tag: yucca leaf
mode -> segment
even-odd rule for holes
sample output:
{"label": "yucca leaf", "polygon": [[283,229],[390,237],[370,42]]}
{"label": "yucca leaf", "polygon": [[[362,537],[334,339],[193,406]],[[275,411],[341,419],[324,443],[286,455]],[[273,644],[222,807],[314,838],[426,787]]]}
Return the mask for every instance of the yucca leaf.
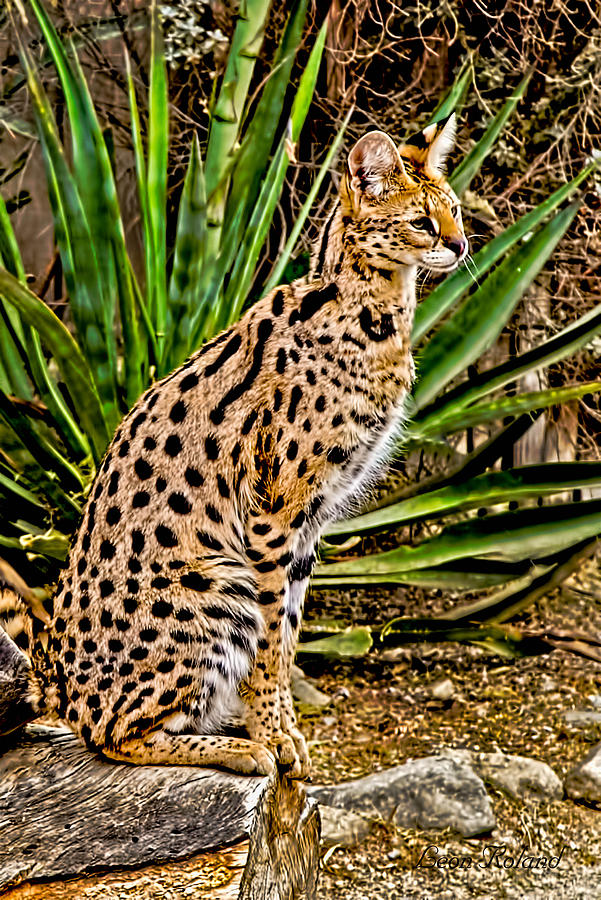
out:
{"label": "yucca leaf", "polygon": [[42,146],[50,201],[53,212],[56,238],[59,249],[73,317],[82,347],[89,362],[102,404],[102,417],[114,427],[119,419],[114,373],[107,348],[106,320],[102,310],[102,286],[91,235],[76,184],[67,164],[50,105],[27,51],[22,47],[22,57]]}
{"label": "yucca leaf", "polygon": [[568,576],[585,556],[590,556],[597,543],[596,539],[592,541],[585,541],[556,555],[549,565],[531,567],[528,574],[519,579],[511,581],[499,591],[474,601],[457,606],[445,614],[446,618],[462,624],[478,622],[504,622],[521,611]]}
{"label": "yucca leaf", "polygon": [[508,256],[486,280],[439,329],[424,348],[418,363],[419,378],[414,393],[415,406],[420,409],[441,392],[448,382],[474,362],[498,337],[525,291],[540,271],[576,215],[578,204],[574,203],[556,215],[528,241]]}
{"label": "yucca leaf", "polygon": [[405,572],[391,572],[385,577],[368,573],[346,577],[342,576],[334,577],[317,576],[311,579],[311,589],[344,589],[374,586],[381,586],[384,582],[388,585],[401,585],[416,586],[421,588],[459,592],[475,591],[497,586],[515,581],[515,574],[511,572],[497,571],[473,571],[467,568],[442,566],[434,568]]}
{"label": "yucca leaf", "polygon": [[108,443],[110,436],[88,364],[78,345],[67,329],[50,309],[24,285],[5,270],[0,267],[0,295],[17,309],[24,321],[35,329],[55,359],[67,387],[82,426],[91,441],[96,461],[100,459]]}
{"label": "yucca leaf", "polygon": [[[83,479],[78,469],[67,460],[56,446],[36,428],[33,422],[19,410],[6,394],[0,391],[0,417],[13,432],[14,436],[29,452],[38,465],[46,483],[46,489],[70,505],[66,494],[59,485],[64,484],[72,491],[80,491],[83,487]],[[56,480],[56,484],[51,483]]]}
{"label": "yucca leaf", "polygon": [[[236,145],[239,139],[243,113],[255,64],[263,39],[265,23],[270,4],[269,0],[243,0],[239,9],[223,79],[211,114],[209,135],[205,164],[206,189],[208,201],[208,220],[207,243],[205,258],[208,265],[217,258],[222,247],[222,233],[229,178],[235,159]],[[208,272],[204,278],[205,285],[211,278]]]}
{"label": "yucca leaf", "polygon": [[467,188],[473,178],[478,172],[484,160],[492,148],[523,95],[533,73],[529,72],[524,77],[500,110],[491,121],[482,137],[453,172],[449,179],[451,185],[458,195],[462,194]]}
{"label": "yucca leaf", "polygon": [[422,412],[417,418],[425,420],[434,415],[446,415],[445,408],[450,412],[459,407],[463,408],[509,383],[517,380],[527,373],[532,373],[561,360],[581,349],[591,342],[601,331],[601,304],[594,308],[554,336],[528,351],[518,355],[501,364],[476,375],[471,376],[469,380],[458,385]]}
{"label": "yucca leaf", "polygon": [[391,573],[408,572],[446,564],[455,560],[479,557],[503,561],[540,560],[601,533],[601,500],[593,500],[579,503],[531,508],[467,520],[447,527],[440,534],[413,547],[404,546],[385,552],[318,566],[316,572],[318,576],[335,578],[366,574],[382,576],[384,582]]}
{"label": "yucca leaf", "polygon": [[228,229],[224,236],[223,248],[214,264],[211,280],[205,290],[197,309],[189,316],[184,316],[178,330],[179,338],[183,343],[187,338],[191,349],[195,349],[222,329],[223,323],[229,321],[229,311],[224,305],[224,280],[227,273],[231,269],[239,243],[238,238],[244,216],[244,207],[242,203],[235,216],[228,224]]}
{"label": "yucca leaf", "polygon": [[[112,164],[104,134],[98,122],[88,87],[76,55],[74,61],[74,78],[80,99],[84,127],[93,137],[89,151],[90,156],[85,165],[80,167],[80,183],[83,178],[89,179],[88,189],[82,194],[98,259],[106,252],[108,256],[100,270],[104,280],[105,297],[104,301],[107,331],[112,334],[115,329],[115,295],[118,299],[123,343],[123,355],[126,403],[128,408],[137,400],[146,384],[145,371],[147,362],[142,353],[135,295],[136,287],[134,274],[130,264]],[[116,342],[110,339],[108,345],[110,354],[116,353]],[[89,191],[90,183],[95,185],[94,194]],[[117,410],[117,420],[121,416]]]}
{"label": "yucca leaf", "polygon": [[263,88],[251,120],[246,128],[240,149],[236,152],[225,216],[225,221],[231,218],[240,201],[240,196],[247,196],[244,220],[248,220],[254,208],[262,176],[267,168],[290,83],[291,74],[296,54],[302,38],[308,4],[307,0],[296,0],[290,13],[275,55],[270,74]]}
{"label": "yucca leaf", "polygon": [[280,195],[284,176],[289,162],[286,152],[284,139],[283,138],[268,170],[253,213],[250,219],[245,237],[240,246],[228,285],[223,308],[225,315],[218,323],[218,331],[238,319],[251,286],[260,252],[268,233],[276,205]]}
{"label": "yucca leaf", "polygon": [[355,107],[351,107],[344,120],[322,163],[306,198],[295,220],[293,227],[269,279],[263,289],[265,295],[280,283],[281,278],[311,210],[322,182],[331,165],[340,145]]}
{"label": "yucca leaf", "polygon": [[514,396],[498,398],[493,401],[455,408],[443,407],[440,411],[423,418],[411,428],[413,438],[428,437],[435,435],[450,434],[462,430],[523,413],[571,402],[587,395],[596,393],[601,390],[601,382],[592,382],[579,385],[522,393]]}
{"label": "yucca leaf", "polygon": [[563,462],[527,466],[483,474],[467,481],[436,489],[357,517],[336,523],[328,528],[328,535],[364,534],[397,527],[402,524],[428,517],[438,518],[467,509],[472,509],[534,497],[566,492],[586,487],[601,487],[601,463],[591,462]]}
{"label": "yucca leaf", "polygon": [[[284,136],[267,173],[244,239],[240,247],[225,297],[225,306],[228,311],[227,319],[221,322],[222,327],[237,319],[242,309],[252,282],[257,261],[268,232],[276,205],[280,196],[289,161]],[[293,103],[289,125],[289,139],[293,144],[298,140],[312,99],[325,43],[327,21],[321,28],[300,81],[298,89]]]}
{"label": "yucca leaf", "polygon": [[363,656],[371,649],[373,642],[369,628],[364,627],[356,627],[319,639],[299,642],[296,649],[297,654],[317,654],[341,658]]}
{"label": "yucca leaf", "polygon": [[14,477],[9,477],[0,471],[0,491],[6,498],[10,497],[10,502],[18,507],[20,503],[24,503],[28,507],[32,506],[45,513],[47,512],[46,508],[40,498],[17,481]]}
{"label": "yucca leaf", "polygon": [[[150,299],[154,290],[152,289],[154,265],[153,252],[153,235],[149,217],[148,202],[148,183],[146,167],[146,161],[141,128],[139,112],[129,56],[126,52],[125,56],[132,139],[135,161],[135,168],[143,231],[143,242],[145,258],[146,294],[145,308],[149,317]],[[153,324],[151,332],[155,333]]]}
{"label": "yucca leaf", "polygon": [[31,533],[24,534],[19,540],[21,546],[26,553],[31,554],[31,553],[40,554],[44,557],[50,557],[62,561],[66,560],[71,546],[71,536],[65,534],[53,528],[44,533],[39,535]]}
{"label": "yucca leaf", "polygon": [[174,253],[173,269],[169,285],[168,330],[165,346],[165,370],[182,363],[189,351],[189,334],[181,334],[179,326],[184,318],[190,319],[200,304],[200,288],[204,249],[206,238],[206,197],[203,168],[199,142],[196,136],[191,143],[189,160],[180,202]]}
{"label": "yucca leaf", "polygon": [[148,184],[147,197],[149,222],[152,235],[152,292],[149,298],[149,310],[155,326],[160,360],[162,357],[167,315],[166,250],[166,208],[167,186],[168,130],[169,123],[168,110],[168,93],[166,63],[162,49],[162,36],[158,19],[157,0],[151,0],[151,44],[148,140]]}
{"label": "yucca leaf", "polygon": [[[512,225],[504,229],[502,233],[488,242],[473,258],[473,266],[477,277],[481,277],[519,241],[535,229],[552,212],[572,195],[575,191],[598,167],[596,163],[586,167],[571,181],[563,185],[531,211],[520,218]],[[417,344],[424,336],[448,311],[459,298],[474,284],[474,274],[464,266],[449,276],[428,295],[418,306],[416,310],[412,335],[413,343]]]}
{"label": "yucca leaf", "polygon": [[446,118],[454,112],[458,112],[461,108],[463,100],[468,88],[472,81],[472,64],[470,60],[462,66],[457,77],[446,94],[437,106],[431,116],[428,125]]}
{"label": "yucca leaf", "polygon": [[[23,330],[18,314],[12,307],[7,308],[3,307],[0,311],[0,357],[8,389],[17,396],[27,400],[33,396],[30,382],[24,361]],[[0,194],[0,264],[19,279],[24,280],[25,274],[20,253],[3,197]]]}
{"label": "yucca leaf", "polygon": [[[29,0],[60,78],[67,107],[72,137],[72,153],[75,185],[80,202],[80,214],[85,218],[91,244],[87,251],[93,250],[98,276],[98,293],[94,299],[97,315],[103,319],[103,342],[111,377],[115,385],[115,402],[117,378],[117,356],[114,325],[117,294],[114,251],[115,231],[120,225],[114,180],[106,145],[94,111],[93,105],[75,55],[71,61],[46,11],[38,0]],[[116,424],[120,418],[116,403],[111,420]],[[59,181],[58,190],[63,187]]]}
{"label": "yucca leaf", "polygon": [[484,626],[458,625],[451,620],[428,618],[407,618],[394,619],[381,634],[382,644],[387,647],[394,647],[410,643],[429,642],[465,642],[476,643],[507,658],[512,658],[549,653],[553,647],[538,636],[523,636],[520,631],[513,626],[492,624]]}

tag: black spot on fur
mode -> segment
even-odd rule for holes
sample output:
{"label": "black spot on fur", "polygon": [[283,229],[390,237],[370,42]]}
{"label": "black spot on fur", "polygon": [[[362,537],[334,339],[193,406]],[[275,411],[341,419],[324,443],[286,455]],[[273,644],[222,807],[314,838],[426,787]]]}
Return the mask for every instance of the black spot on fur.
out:
{"label": "black spot on fur", "polygon": [[158,600],[153,604],[152,609],[152,615],[158,618],[166,618],[172,614],[173,610],[173,606],[170,602],[163,600]]}
{"label": "black spot on fur", "polygon": [[359,322],[362,329],[367,336],[373,341],[380,342],[394,335],[396,331],[394,327],[392,315],[383,313],[379,322],[374,321],[371,311],[367,307],[363,307],[359,317]]}
{"label": "black spot on fur", "polygon": [[196,387],[199,381],[199,376],[195,373],[189,373],[180,381],[179,386],[181,392],[183,393],[188,391]]}
{"label": "black spot on fur", "polygon": [[108,525],[112,526],[116,524],[120,521],[121,517],[121,513],[120,509],[116,506],[111,506],[108,510],[106,514],[106,521]]}
{"label": "black spot on fur", "polygon": [[205,440],[205,450],[208,460],[215,460],[218,458],[220,450],[219,445],[217,438],[213,435],[209,435]]}
{"label": "black spot on fur", "polygon": [[287,418],[290,423],[294,423],[296,416],[296,412],[298,404],[302,398],[303,394],[301,388],[296,384],[292,389],[290,402],[287,414]]}
{"label": "black spot on fur", "polygon": [[136,474],[140,480],[147,480],[152,476],[153,472],[153,467],[143,458],[141,457],[135,460],[134,469]]}
{"label": "black spot on fur", "polygon": [[172,407],[169,414],[169,417],[174,424],[178,424],[182,422],[185,418],[187,414],[187,408],[185,403],[181,400],[178,400]]}
{"label": "black spot on fur", "polygon": [[204,478],[196,468],[191,467],[187,467],[184,474],[185,479],[189,485],[193,487],[197,487],[201,486],[204,482]]}
{"label": "black spot on fur", "polygon": [[177,435],[173,434],[166,439],[164,447],[165,451],[167,455],[173,458],[177,456],[182,450],[182,446],[180,438]]}
{"label": "black spot on fur", "polygon": [[338,289],[336,284],[332,282],[324,288],[308,292],[302,299],[300,307],[292,312],[289,318],[289,324],[293,325],[298,321],[306,321],[310,318],[326,303],[335,299],[338,295]]}
{"label": "black spot on fur", "polygon": [[212,583],[212,579],[203,576],[199,573],[195,572],[191,572],[182,575],[180,579],[181,586],[200,592],[207,591],[210,587]]}
{"label": "black spot on fur", "polygon": [[160,544],[165,547],[170,548],[178,545],[178,539],[174,532],[167,526],[160,524],[155,529],[155,535],[159,543]]}
{"label": "black spot on fur", "polygon": [[168,499],[168,504],[173,511],[181,515],[185,515],[189,514],[192,508],[192,505],[186,497],[181,492],[172,492]]}
{"label": "black spot on fur", "polygon": [[282,314],[284,307],[284,295],[282,290],[278,290],[274,296],[272,302],[272,312],[274,316],[279,316]]}

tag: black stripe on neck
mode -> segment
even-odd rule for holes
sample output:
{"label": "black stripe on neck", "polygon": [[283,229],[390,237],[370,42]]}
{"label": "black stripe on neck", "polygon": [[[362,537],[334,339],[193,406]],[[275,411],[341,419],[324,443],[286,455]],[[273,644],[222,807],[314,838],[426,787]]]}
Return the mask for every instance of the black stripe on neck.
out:
{"label": "black stripe on neck", "polygon": [[327,221],[323,231],[320,246],[316,268],[314,274],[319,275],[321,274],[324,266],[327,249],[327,245],[329,240],[329,235],[332,223],[340,204],[339,200],[335,205]]}

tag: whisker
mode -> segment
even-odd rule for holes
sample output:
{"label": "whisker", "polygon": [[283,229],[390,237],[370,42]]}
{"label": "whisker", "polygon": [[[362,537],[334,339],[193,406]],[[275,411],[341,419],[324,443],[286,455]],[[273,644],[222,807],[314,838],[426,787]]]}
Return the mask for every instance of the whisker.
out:
{"label": "whisker", "polygon": [[[467,271],[475,285],[479,287],[478,274],[477,266],[475,264],[472,256],[468,253],[465,258],[464,262]],[[470,266],[468,263],[471,263],[471,268]]]}

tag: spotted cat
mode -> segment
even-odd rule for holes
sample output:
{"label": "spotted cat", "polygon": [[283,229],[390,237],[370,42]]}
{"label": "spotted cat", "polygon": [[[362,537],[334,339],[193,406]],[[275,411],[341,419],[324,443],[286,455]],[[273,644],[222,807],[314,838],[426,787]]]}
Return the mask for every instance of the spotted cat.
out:
{"label": "spotted cat", "polygon": [[[428,127],[398,149],[388,135],[374,130],[358,141],[349,154],[337,201],[316,245],[308,277],[271,291],[231,328],[205,345],[180,368],[151,387],[122,422],[102,463],[63,577],[56,591],[50,624],[33,636],[33,666],[45,700],[89,745],[109,758],[135,763],[214,765],[245,773],[268,773],[278,762],[299,778],[310,769],[306,745],[295,721],[289,679],[306,589],[321,532],[381,472],[403,420],[403,407],[413,379],[410,339],[418,268],[449,272],[465,258],[468,249],[458,201],[443,174],[444,161],[454,142],[455,121],[453,117]],[[243,738],[229,726],[243,722]]]}

